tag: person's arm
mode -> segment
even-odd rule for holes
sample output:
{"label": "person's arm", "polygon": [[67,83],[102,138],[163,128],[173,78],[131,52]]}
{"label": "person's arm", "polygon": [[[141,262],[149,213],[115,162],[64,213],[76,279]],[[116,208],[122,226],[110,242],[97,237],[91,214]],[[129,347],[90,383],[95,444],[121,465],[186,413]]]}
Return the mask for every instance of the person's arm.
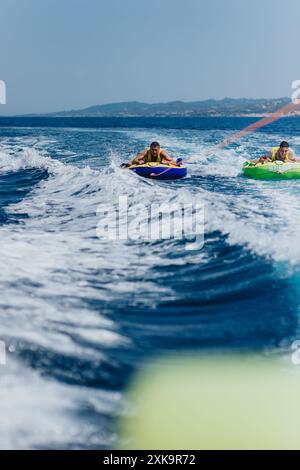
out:
{"label": "person's arm", "polygon": [[176,161],[171,157],[164,151],[162,149],[161,153],[162,159],[162,163],[166,163],[169,164],[177,165]]}
{"label": "person's arm", "polygon": [[272,154],[267,154],[269,155],[264,155],[255,160],[251,160],[251,163],[255,164],[255,165],[259,163],[264,163],[268,162],[272,160],[271,155]]}
{"label": "person's arm", "polygon": [[270,151],[265,155],[260,158],[263,159],[266,161],[272,161],[272,151]]}
{"label": "person's arm", "polygon": [[289,161],[293,162],[297,162],[297,160],[294,154],[294,152],[295,151],[291,150],[291,153],[289,157]]}
{"label": "person's arm", "polygon": [[148,149],[145,149],[145,150],[132,159],[129,163],[131,165],[140,164],[144,163],[144,160],[147,153]]}

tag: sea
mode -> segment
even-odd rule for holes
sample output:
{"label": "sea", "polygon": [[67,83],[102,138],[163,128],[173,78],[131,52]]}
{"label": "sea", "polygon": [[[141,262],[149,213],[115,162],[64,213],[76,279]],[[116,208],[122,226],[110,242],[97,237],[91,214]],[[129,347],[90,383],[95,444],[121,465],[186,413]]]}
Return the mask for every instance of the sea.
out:
{"label": "sea", "polygon": [[[111,449],[119,446],[118,419],[132,411],[125,392],[134,378],[152,359],[172,354],[252,353],[259,356],[286,356],[299,336],[300,294],[300,180],[278,181],[262,181],[249,179],[242,175],[242,165],[248,159],[260,156],[284,140],[288,140],[296,155],[300,155],[300,117],[283,118],[218,148],[220,143],[256,121],[254,117],[205,117],[102,118],[0,117],[0,124],[0,399],[0,449]],[[141,208],[144,214],[141,224],[146,226],[151,206],[177,207],[198,205],[203,207],[203,243],[187,244],[186,235],[147,238],[144,231],[135,231],[135,236],[111,236],[121,199],[126,202],[131,224]],[[187,177],[180,180],[145,179],[120,166],[152,143],[157,140],[171,156],[182,158],[188,169]],[[104,219],[110,228],[105,231],[101,225]]]}

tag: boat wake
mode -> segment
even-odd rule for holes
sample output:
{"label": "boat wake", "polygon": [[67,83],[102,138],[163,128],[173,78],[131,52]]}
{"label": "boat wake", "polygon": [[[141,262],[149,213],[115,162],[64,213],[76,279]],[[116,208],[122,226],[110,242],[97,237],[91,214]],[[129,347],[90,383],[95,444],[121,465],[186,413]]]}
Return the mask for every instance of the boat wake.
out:
{"label": "boat wake", "polygon": [[[133,373],[152,355],[196,349],[242,349],[260,351],[285,351],[298,333],[298,265],[300,261],[300,249],[296,241],[299,230],[298,186],[294,181],[272,182],[248,180],[240,175],[244,160],[258,154],[258,141],[267,147],[279,136],[267,134],[250,136],[231,148],[212,153],[217,143],[228,136],[229,130],[155,129],[156,138],[171,155],[182,157],[188,166],[188,178],[176,181],[151,181],[121,169],[119,165],[153,140],[154,129],[32,129],[4,130],[0,146],[0,254],[1,322],[0,337],[6,344],[7,364],[2,370],[0,442],[2,448],[107,448],[116,440],[111,421],[123,406],[122,393]],[[111,224],[118,210],[120,197],[127,196],[130,224],[141,207],[203,204],[205,244],[195,249],[186,249],[185,240],[174,238],[146,240],[141,236],[124,239],[100,238],[97,230],[102,214],[107,213],[106,221]],[[141,222],[141,235],[148,223],[146,215]]]}

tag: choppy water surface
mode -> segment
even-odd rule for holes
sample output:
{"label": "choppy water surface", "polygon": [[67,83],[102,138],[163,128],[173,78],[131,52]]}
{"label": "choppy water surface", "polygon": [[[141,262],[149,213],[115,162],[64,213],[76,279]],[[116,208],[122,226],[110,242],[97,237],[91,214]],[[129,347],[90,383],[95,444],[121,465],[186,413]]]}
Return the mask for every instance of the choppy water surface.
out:
{"label": "choppy water surface", "polygon": [[[114,418],[124,411],[123,392],[133,374],[152,355],[158,356],[168,352],[198,350],[254,350],[263,354],[285,352],[298,333],[300,292],[298,282],[300,257],[299,232],[300,210],[298,181],[266,182],[246,179],[241,176],[241,165],[250,156],[255,157],[284,138],[290,141],[296,153],[300,154],[299,118],[285,119],[222,150],[209,154],[215,145],[254,120],[240,119],[150,119],[88,120],[2,119],[0,123],[0,265],[1,310],[0,337],[7,346],[7,366],[1,366],[0,448],[110,448],[116,441]],[[118,197],[128,195],[129,208],[133,208],[139,204],[204,202],[205,211],[205,245],[199,250],[187,250],[182,240],[145,241],[141,239],[111,241],[98,238],[96,232],[100,212],[118,203]],[[189,178],[171,182],[148,181],[119,168],[119,164],[147,146],[153,140],[158,140],[171,155],[183,157],[188,165]]]}

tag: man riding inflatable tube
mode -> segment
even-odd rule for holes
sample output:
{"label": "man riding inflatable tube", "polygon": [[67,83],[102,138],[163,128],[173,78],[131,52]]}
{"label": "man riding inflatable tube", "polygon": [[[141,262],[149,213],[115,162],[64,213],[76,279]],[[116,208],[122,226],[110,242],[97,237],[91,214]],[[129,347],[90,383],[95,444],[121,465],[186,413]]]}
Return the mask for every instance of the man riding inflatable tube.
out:
{"label": "man riding inflatable tube", "polygon": [[131,165],[139,165],[148,163],[152,162],[157,163],[167,164],[177,166],[181,166],[161,148],[159,142],[152,142],[149,148],[145,149],[144,151],[139,154],[128,163]]}
{"label": "man riding inflatable tube", "polygon": [[260,163],[264,164],[268,162],[281,161],[285,163],[291,162],[293,163],[297,161],[294,155],[293,151],[290,147],[288,142],[285,141],[281,142],[281,143],[279,147],[273,147],[269,153],[268,155],[263,156],[258,159],[254,161],[251,162],[255,164]]}

